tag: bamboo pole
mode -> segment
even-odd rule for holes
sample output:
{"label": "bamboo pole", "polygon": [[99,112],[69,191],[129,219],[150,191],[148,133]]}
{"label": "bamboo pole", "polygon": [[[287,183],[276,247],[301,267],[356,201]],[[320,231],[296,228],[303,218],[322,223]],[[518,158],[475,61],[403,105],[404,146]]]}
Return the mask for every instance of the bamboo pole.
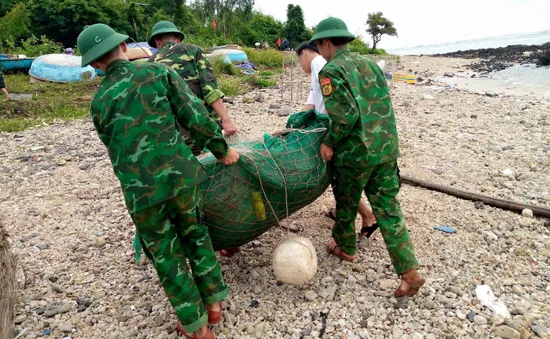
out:
{"label": "bamboo pole", "polygon": [[533,211],[533,215],[541,217],[550,218],[550,209],[548,208],[524,204],[512,202],[507,200],[496,198],[481,194],[464,191],[443,185],[429,182],[411,177],[406,175],[400,175],[403,183],[436,191],[454,196],[459,198],[476,202],[478,201],[490,206],[521,213],[525,209],[529,209]]}

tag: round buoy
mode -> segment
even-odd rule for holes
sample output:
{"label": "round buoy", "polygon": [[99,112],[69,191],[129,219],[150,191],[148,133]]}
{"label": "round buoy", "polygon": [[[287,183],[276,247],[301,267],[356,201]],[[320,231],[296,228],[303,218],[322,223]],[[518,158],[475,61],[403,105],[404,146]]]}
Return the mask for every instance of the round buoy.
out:
{"label": "round buoy", "polygon": [[274,250],[273,257],[273,267],[276,278],[280,281],[285,283],[296,284],[304,283],[312,279],[316,273],[317,269],[317,257],[315,248],[309,239],[301,237],[295,237],[284,241]]}

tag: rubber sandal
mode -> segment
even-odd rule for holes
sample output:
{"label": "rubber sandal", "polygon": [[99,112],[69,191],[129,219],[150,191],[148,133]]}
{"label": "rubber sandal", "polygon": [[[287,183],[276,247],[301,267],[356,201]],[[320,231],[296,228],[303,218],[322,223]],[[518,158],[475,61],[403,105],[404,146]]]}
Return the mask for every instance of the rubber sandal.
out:
{"label": "rubber sandal", "polygon": [[221,323],[222,319],[222,305],[220,301],[219,303],[220,307],[220,311],[211,311],[207,309],[208,315],[208,323],[212,325],[215,325]]}
{"label": "rubber sandal", "polygon": [[327,248],[329,252],[330,253],[338,257],[343,260],[348,262],[352,262],[356,259],[356,255],[350,255],[344,252],[342,248],[338,245],[334,239],[333,239],[328,243]]}
{"label": "rubber sandal", "polygon": [[418,273],[411,279],[406,278],[402,274],[401,279],[403,280],[407,283],[409,287],[408,290],[403,290],[399,287],[394,293],[395,298],[396,297],[402,297],[406,296],[408,297],[412,297],[417,294],[420,288],[425,284],[425,280],[420,273]]}
{"label": "rubber sandal", "polygon": [[231,257],[236,254],[240,252],[240,248],[238,247],[233,247],[235,248],[230,248],[218,251],[221,256],[227,257]]}
{"label": "rubber sandal", "polygon": [[204,336],[200,337],[199,337],[194,333],[188,334],[183,328],[181,322],[178,322],[177,329],[184,337],[191,339],[215,339],[215,336],[209,329]]}
{"label": "rubber sandal", "polygon": [[376,223],[372,224],[374,225],[362,227],[360,232],[358,236],[359,240],[365,237],[368,239],[372,236],[372,235],[379,227],[380,226]]}

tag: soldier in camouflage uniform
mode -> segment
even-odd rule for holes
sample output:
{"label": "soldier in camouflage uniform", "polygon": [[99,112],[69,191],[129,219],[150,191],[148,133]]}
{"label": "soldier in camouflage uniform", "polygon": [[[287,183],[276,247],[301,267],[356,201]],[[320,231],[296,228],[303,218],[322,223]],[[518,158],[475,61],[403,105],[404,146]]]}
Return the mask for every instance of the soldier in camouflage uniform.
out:
{"label": "soldier in camouflage uniform", "polygon": [[370,59],[350,52],[346,44],[356,38],[349,32],[345,23],[338,18],[329,18],[320,22],[312,39],[319,49],[322,56],[328,61],[319,74],[319,80],[324,100],[325,107],[332,121],[331,127],[321,146],[321,155],[327,161],[331,161],[334,155],[335,177],[339,189],[335,192],[336,200],[336,221],[332,232],[333,238],[328,245],[329,252],[347,261],[353,261],[356,256],[356,243],[355,220],[359,203],[363,189],[371,205],[396,272],[401,276],[401,285],[395,292],[396,296],[414,296],[424,283],[424,279],[418,272],[419,265],[415,257],[414,249],[404,222],[402,210],[396,196],[400,189],[400,182],[398,164],[399,148],[395,117],[386,80],[382,70]]}
{"label": "soldier in camouflage uniform", "polygon": [[126,204],[146,254],[154,264],[161,282],[181,324],[181,330],[188,338],[214,338],[206,323],[219,323],[221,319],[221,302],[228,294],[228,289],[223,280],[220,268],[212,246],[207,227],[202,224],[200,183],[207,178],[204,169],[181,138],[177,125],[182,125],[226,165],[238,162],[239,154],[233,149],[228,147],[217,125],[209,116],[201,101],[195,97],[187,85],[177,73],[163,64],[132,64],[125,58],[127,35],[118,34],[107,25],[97,24],[84,29],[77,41],[79,50],[83,53],[82,66],[91,65],[102,70],[106,74],[91,103],[92,120],[100,138],[107,148],[115,173],[121,184]]}
{"label": "soldier in camouflage uniform", "polygon": [[[227,136],[233,135],[236,131],[223,102],[224,93],[220,90],[215,76],[209,62],[204,55],[204,51],[200,47],[193,45],[180,43],[184,38],[184,34],[176,28],[173,23],[166,21],[161,21],[154,25],[148,43],[151,46],[159,49],[157,53],[150,57],[149,61],[163,63],[175,70],[187,83],[195,95],[202,100],[209,112],[211,117],[218,123]],[[201,153],[204,145],[192,138],[188,131],[182,131],[187,144],[196,156]]]}

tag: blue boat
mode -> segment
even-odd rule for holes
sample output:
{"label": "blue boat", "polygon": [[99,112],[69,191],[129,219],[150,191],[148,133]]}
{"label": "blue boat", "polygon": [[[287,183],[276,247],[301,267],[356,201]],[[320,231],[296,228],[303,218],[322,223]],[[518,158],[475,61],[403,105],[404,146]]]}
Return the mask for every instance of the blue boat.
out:
{"label": "blue boat", "polygon": [[4,72],[9,71],[28,71],[33,63],[34,58],[10,58],[5,53],[0,56],[0,71]]}
{"label": "blue boat", "polygon": [[149,49],[152,53],[153,54],[157,53],[158,49],[150,46],[147,42],[140,42],[136,43],[131,43],[127,44],[127,48],[129,49],[134,48],[145,48]]}
{"label": "blue boat", "polygon": [[212,51],[209,55],[211,57],[222,57],[226,63],[241,63],[248,60],[247,54],[242,50],[238,49],[229,49],[223,48],[225,49],[217,49]]}
{"label": "blue boat", "polygon": [[81,67],[81,57],[63,54],[51,54],[41,56],[35,59],[28,73],[34,78],[39,80],[60,83],[64,83],[77,82],[86,80],[90,80],[96,77],[96,72],[91,66]]}

